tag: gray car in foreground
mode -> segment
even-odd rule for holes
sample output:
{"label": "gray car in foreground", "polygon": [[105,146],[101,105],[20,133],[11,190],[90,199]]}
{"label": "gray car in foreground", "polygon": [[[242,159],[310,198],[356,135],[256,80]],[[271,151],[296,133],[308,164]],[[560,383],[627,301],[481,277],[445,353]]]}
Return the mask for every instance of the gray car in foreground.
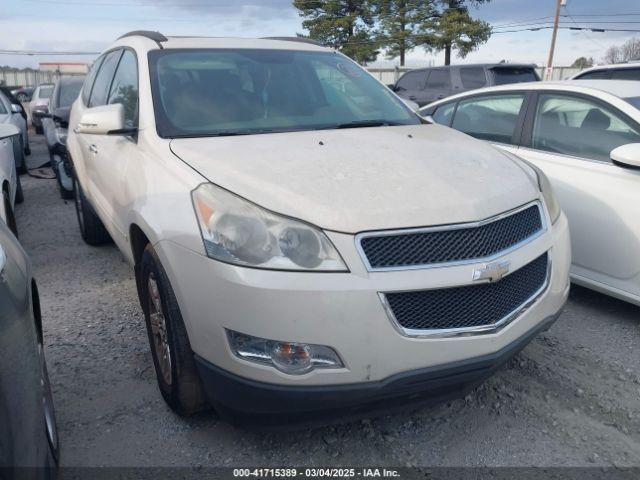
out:
{"label": "gray car in foreground", "polygon": [[58,439],[50,384],[44,354],[42,323],[37,285],[32,276],[30,261],[19,243],[4,222],[0,222],[0,350],[2,357],[0,364],[0,479],[21,478],[48,479],[55,478],[59,454]]}

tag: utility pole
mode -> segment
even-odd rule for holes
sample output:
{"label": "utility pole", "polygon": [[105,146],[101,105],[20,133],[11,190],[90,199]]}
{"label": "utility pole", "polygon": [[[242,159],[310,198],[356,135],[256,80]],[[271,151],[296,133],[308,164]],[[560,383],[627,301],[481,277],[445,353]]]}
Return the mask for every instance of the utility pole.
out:
{"label": "utility pole", "polygon": [[545,80],[550,80],[551,78],[553,67],[553,61],[559,20],[561,8],[562,6],[566,5],[566,0],[557,0],[556,10],[553,29],[552,38],[549,54],[545,76]]}

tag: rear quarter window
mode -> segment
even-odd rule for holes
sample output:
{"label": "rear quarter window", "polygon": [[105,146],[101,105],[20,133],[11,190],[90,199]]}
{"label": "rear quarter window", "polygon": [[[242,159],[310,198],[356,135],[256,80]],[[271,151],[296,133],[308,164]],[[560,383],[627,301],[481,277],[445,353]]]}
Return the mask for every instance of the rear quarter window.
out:
{"label": "rear quarter window", "polygon": [[419,71],[421,72],[409,72],[402,76],[397,82],[396,89],[401,90],[419,90],[424,88],[426,72]]}
{"label": "rear quarter window", "polygon": [[598,71],[593,71],[587,72],[576,77],[576,79],[589,80],[604,79],[608,79],[610,74],[610,71],[606,70],[596,70]]}
{"label": "rear quarter window", "polygon": [[640,68],[626,68],[624,69],[620,69],[612,71],[611,79],[618,80],[640,80]]}

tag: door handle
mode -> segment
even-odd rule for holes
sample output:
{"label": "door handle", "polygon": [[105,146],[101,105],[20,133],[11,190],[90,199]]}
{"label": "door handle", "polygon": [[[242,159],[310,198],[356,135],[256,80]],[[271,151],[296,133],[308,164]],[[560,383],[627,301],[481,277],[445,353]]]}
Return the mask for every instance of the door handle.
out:
{"label": "door handle", "polygon": [[416,100],[417,97],[414,95],[413,95],[408,98],[411,100]]}
{"label": "door handle", "polygon": [[94,154],[97,154],[98,152],[97,146],[95,144],[91,144],[90,146],[89,144],[89,151]]}

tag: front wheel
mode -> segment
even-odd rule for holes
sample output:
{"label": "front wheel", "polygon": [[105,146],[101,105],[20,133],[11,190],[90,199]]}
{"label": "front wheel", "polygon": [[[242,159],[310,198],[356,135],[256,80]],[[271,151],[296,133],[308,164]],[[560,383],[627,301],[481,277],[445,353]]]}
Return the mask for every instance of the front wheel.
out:
{"label": "front wheel", "polygon": [[74,198],[74,194],[73,181],[69,176],[62,160],[56,162],[54,157],[52,155],[52,160],[51,164],[54,171],[56,175],[56,179],[60,195],[62,199],[69,200]]}
{"label": "front wheel", "polygon": [[142,256],[140,267],[140,300],[144,312],[150,346],[160,391],[166,403],[178,414],[188,416],[204,409],[206,404],[203,388],[197,370],[194,357],[176,298],[165,271],[152,245],[147,245]]}

